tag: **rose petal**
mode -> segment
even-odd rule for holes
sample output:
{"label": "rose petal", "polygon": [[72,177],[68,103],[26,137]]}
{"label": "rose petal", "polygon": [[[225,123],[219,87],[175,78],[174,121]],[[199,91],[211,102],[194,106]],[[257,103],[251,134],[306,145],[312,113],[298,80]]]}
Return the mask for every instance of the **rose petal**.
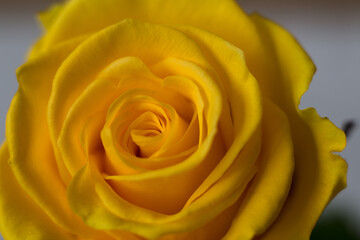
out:
{"label": "rose petal", "polygon": [[262,147],[258,162],[259,169],[248,190],[244,199],[241,203],[240,207],[229,231],[224,239],[250,239],[264,232],[276,218],[280,211],[287,197],[291,184],[294,166],[293,147],[291,136],[289,123],[285,114],[277,106],[267,100],[264,105],[264,117],[262,123]]}
{"label": "rose petal", "polygon": [[218,239],[222,239],[230,227],[233,220],[237,212],[237,210],[242,199],[241,198],[231,206],[226,209],[217,216],[212,219],[206,224],[192,231],[182,233],[170,234],[160,238],[159,240],[187,240],[192,239],[201,240]]}
{"label": "rose petal", "polygon": [[[201,48],[207,58],[211,63],[219,77],[214,79],[218,80],[223,92],[222,96],[226,96],[228,98],[223,100],[223,103],[230,106],[231,118],[233,127],[229,129],[228,118],[222,116],[220,119],[220,125],[221,133],[225,133],[222,138],[229,141],[229,136],[234,136],[226,154],[216,167],[188,201],[190,203],[196,198],[201,195],[217,181],[218,181],[239,156],[246,143],[252,138],[256,138],[256,131],[259,125],[261,119],[262,111],[260,92],[259,86],[253,76],[251,75],[246,66],[243,52],[238,48],[230,44],[217,36],[202,30],[186,26],[179,26],[178,28],[192,38]],[[254,163],[254,159],[257,155],[257,150],[246,150],[252,153],[243,159],[244,165],[248,167],[240,167],[239,169],[246,169]],[[248,148],[253,148],[252,144],[256,145],[260,148],[261,143],[254,140],[248,146]],[[223,115],[227,113],[225,110]]]}
{"label": "rose petal", "polygon": [[[129,20],[127,20],[108,28],[81,44],[61,66],[55,79],[49,106],[50,126],[50,133],[53,141],[56,142],[60,132],[65,118],[68,112],[75,101],[85,89],[107,65],[116,60],[125,56],[132,56],[139,57],[145,64],[150,65],[155,63],[166,57],[171,56],[190,60],[197,63],[201,66],[206,66],[207,63],[200,51],[192,41],[183,34],[178,31],[164,27],[147,24]],[[214,107],[216,108],[218,100],[214,99]],[[168,41],[170,35],[172,40]],[[149,46],[155,46],[150,49]]]}
{"label": "rose petal", "polygon": [[46,55],[42,55],[26,64],[19,69],[17,73],[19,81],[19,89],[11,104],[7,118],[6,135],[9,148],[11,167],[16,178],[21,186],[34,200],[55,223],[72,232],[86,236],[87,235],[97,234],[85,226],[79,217],[71,211],[66,200],[66,195],[64,183],[67,181],[69,176],[60,158],[55,160],[52,143],[49,138],[49,134],[47,126],[47,104],[51,88],[51,79],[55,74],[56,70],[65,57],[78,45],[79,40],[73,40],[55,49]]}
{"label": "rose petal", "polygon": [[[85,161],[83,146],[81,142],[80,133],[90,117],[94,123],[100,127],[104,125],[105,117],[102,112],[107,109],[115,97],[133,88],[139,89],[142,95],[146,93],[157,98],[168,102],[178,110],[183,115],[187,114],[183,104],[181,107],[178,102],[186,97],[191,99],[197,107],[200,119],[202,116],[202,100],[198,93],[198,89],[189,79],[172,76],[163,80],[163,89],[161,90],[162,86],[159,86],[155,83],[161,81],[150,73],[142,62],[138,59],[130,57],[118,60],[118,65],[121,62],[124,71],[120,72],[118,66],[117,71],[109,75],[109,72],[105,74],[100,74],[98,79],[91,83],[71,107],[70,111],[67,115],[61,131],[58,143],[65,163],[71,174],[81,168]],[[165,163],[165,158],[153,158],[142,160],[126,155],[117,157],[117,151],[114,144],[121,139],[112,139],[110,132],[106,126],[103,130],[103,142],[109,156],[109,161],[113,162],[112,165],[118,173],[126,174],[139,172],[141,170],[136,168],[134,164],[142,168],[148,168],[152,169],[173,164],[175,159],[169,153],[168,160],[172,159],[170,163]],[[199,138],[195,135],[198,131],[194,116],[190,123],[190,127],[184,135],[184,139],[179,140],[179,147],[185,147],[194,140],[191,140],[180,146],[181,143],[190,138],[194,139]],[[178,89],[185,85],[189,87],[187,92]],[[187,112],[192,112],[193,105],[187,104],[188,108]],[[212,91],[212,101],[217,101],[214,97],[214,91]],[[216,118],[212,117],[210,122],[215,123]],[[130,111],[128,117],[133,115],[135,111]],[[122,77],[121,81],[116,80],[116,76]],[[188,96],[183,97],[179,95],[184,93]],[[123,121],[128,121],[124,118],[118,118]],[[144,89],[149,89],[148,93]],[[126,100],[126,95],[122,97]],[[178,95],[174,90],[177,89]],[[174,151],[175,147],[170,149]],[[112,111],[110,107],[109,111]]]}
{"label": "rose petal", "polygon": [[[119,197],[104,181],[95,168],[90,164],[78,172],[70,186],[68,196],[72,207],[84,220],[89,226],[107,231],[114,230],[126,231],[135,233],[150,239],[155,239],[165,234],[176,232],[184,232],[193,230],[203,225],[218,215],[237,201],[244,188],[253,175],[253,172],[246,176],[239,174],[234,174],[238,168],[233,168],[233,173],[226,174],[223,180],[224,185],[230,186],[235,181],[234,177],[248,178],[242,184],[238,184],[236,189],[229,188],[224,189],[222,184],[212,188],[210,201],[205,199],[199,201],[180,212],[172,215],[165,215],[147,210],[133,205]],[[232,194],[218,194],[231,189]],[[101,195],[102,200],[98,199]],[[166,228],[162,227],[166,224]]]}
{"label": "rose petal", "polygon": [[[164,25],[170,25],[185,24],[204,29],[223,37],[233,43],[246,49],[254,45],[252,39],[251,35],[255,33],[251,20],[248,17],[240,8],[235,1],[229,0],[208,0],[205,5],[202,0],[187,0],[172,2],[164,0],[154,0],[149,2],[141,0],[128,1],[124,0],[105,0],[101,2],[90,0],[74,0],[66,4],[61,15],[51,29],[49,33],[50,38],[46,42],[46,48],[53,46],[63,41],[82,35],[86,35],[100,30],[106,27],[128,18]],[[235,25],[241,35],[233,31]]]}
{"label": "rose petal", "polygon": [[[68,189],[68,198],[71,206],[77,214],[81,216],[86,224],[96,229],[103,229],[108,230],[109,235],[113,235],[110,230],[118,229],[116,235],[116,239],[138,239],[135,235],[128,232],[123,232],[122,229],[131,223],[116,217],[104,208],[101,202],[94,196],[95,192],[94,183],[94,178],[90,176],[89,165],[86,165],[83,169],[79,170],[79,171],[74,177]],[[118,227],[112,227],[114,223]]]}
{"label": "rose petal", "polygon": [[[329,201],[342,189],[346,186],[346,178],[347,164],[341,157],[332,153],[334,151],[341,151],[345,146],[345,134],[328,120],[319,117],[314,109],[307,109],[300,112],[303,121],[297,121],[294,128],[297,138],[293,139],[295,148],[295,169],[292,186],[289,195],[285,204],[277,219],[263,237],[265,239],[283,238],[285,239],[291,236],[299,236],[299,238],[307,238],[309,237],[313,227]],[[302,146],[301,150],[298,146]]]}
{"label": "rose petal", "polygon": [[309,237],[313,227],[325,207],[335,194],[345,187],[347,166],[345,161],[340,157],[330,152],[341,151],[345,146],[345,137],[343,132],[326,119],[321,119],[313,109],[298,111],[297,107],[301,96],[307,89],[315,69],[310,59],[290,34],[275,24],[255,14],[252,18],[258,28],[263,42],[264,56],[268,59],[274,59],[264,71],[268,78],[266,83],[265,77],[259,80],[265,94],[270,98],[288,114],[294,144],[295,162],[295,168],[293,182],[289,196],[283,209],[280,214],[278,219],[265,235],[263,239],[277,239],[281,238],[286,239],[296,236],[304,239]]}
{"label": "rose petal", "polygon": [[[50,30],[50,29],[54,24],[58,18],[60,14],[64,8],[64,4],[54,4],[53,6],[46,11],[42,12],[41,12],[37,15],[38,19],[42,24],[43,28],[46,30]],[[47,35],[46,35],[41,38],[40,37],[31,49],[27,57],[29,61],[39,55],[44,54],[44,43],[46,43]],[[80,37],[83,38],[83,36]]]}
{"label": "rose petal", "polygon": [[45,213],[27,194],[17,182],[8,163],[9,157],[8,147],[5,142],[0,149],[0,210],[2,214],[0,214],[0,230],[2,235],[7,239],[47,239],[61,240],[78,239],[74,236],[67,232],[52,221]]}
{"label": "rose petal", "polygon": [[295,39],[289,33],[279,26],[272,22],[254,13],[251,17],[258,30],[259,36],[262,41],[258,53],[259,64],[258,65],[260,69],[254,73],[258,80],[264,95],[286,110],[289,115],[294,112],[300,102],[300,98],[307,89],[314,73],[315,67],[310,58]]}

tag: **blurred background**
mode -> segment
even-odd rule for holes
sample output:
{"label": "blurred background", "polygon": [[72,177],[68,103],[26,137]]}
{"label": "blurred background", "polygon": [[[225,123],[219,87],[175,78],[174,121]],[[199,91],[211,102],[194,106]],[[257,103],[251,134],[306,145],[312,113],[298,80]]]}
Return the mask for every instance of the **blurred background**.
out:
{"label": "blurred background", "polygon": [[[360,239],[360,173],[360,110],[360,72],[360,0],[274,0],[270,1],[262,0],[237,0],[247,13],[258,12],[283,26],[294,35],[312,58],[317,67],[317,71],[310,86],[309,90],[302,98],[300,108],[315,107],[321,116],[327,116],[339,127],[350,126],[353,121],[355,126],[349,135],[347,149],[340,154],[347,160],[349,166],[348,175],[348,187],[337,196],[327,208],[313,232],[311,239],[324,239],[328,240],[337,239]],[[54,0],[0,0],[0,139],[4,139],[5,120],[7,111],[11,100],[17,88],[15,69],[24,62],[24,57],[29,47],[37,38],[41,31],[34,14],[49,7]]]}

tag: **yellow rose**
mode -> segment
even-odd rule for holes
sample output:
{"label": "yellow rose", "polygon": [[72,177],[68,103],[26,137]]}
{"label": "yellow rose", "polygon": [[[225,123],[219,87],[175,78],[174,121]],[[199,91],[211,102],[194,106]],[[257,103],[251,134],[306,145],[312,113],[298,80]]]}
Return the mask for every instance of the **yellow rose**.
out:
{"label": "yellow rose", "polygon": [[71,0],[40,15],[47,32],[33,48],[27,62],[17,70],[19,88],[9,109],[6,128],[6,140],[0,151],[0,229],[5,239],[43,239],[47,240],[68,239],[121,240],[144,239],[308,239],[314,225],[326,205],[346,184],[346,162],[333,152],[340,152],[345,146],[345,135],[325,118],[319,117],[314,109],[299,110],[298,105],[302,94],[306,91],[315,69],[310,59],[290,34],[277,25],[258,15],[247,15],[231,0],[178,0]]}

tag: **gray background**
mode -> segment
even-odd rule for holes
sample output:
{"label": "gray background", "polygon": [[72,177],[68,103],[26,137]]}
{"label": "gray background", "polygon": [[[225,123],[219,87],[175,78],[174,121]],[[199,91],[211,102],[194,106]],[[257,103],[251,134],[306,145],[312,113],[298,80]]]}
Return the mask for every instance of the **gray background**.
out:
{"label": "gray background", "polygon": [[[311,1],[301,0],[275,0],[271,1],[261,0],[238,0],[242,7],[249,13],[255,11],[279,23],[295,35],[312,58],[318,69],[309,90],[301,100],[301,109],[312,106],[317,109],[320,115],[329,117],[336,125],[341,127],[346,120],[355,120],[360,124],[359,98],[360,84],[360,0],[315,0]],[[3,139],[4,135],[6,113],[12,97],[16,91],[17,85],[15,74],[15,69],[23,63],[25,54],[29,46],[34,42],[41,32],[33,15],[38,11],[46,9],[55,0],[0,0],[0,138]],[[330,205],[324,215],[330,215],[335,212],[347,213],[351,222],[355,225],[360,216],[360,163],[359,159],[360,153],[360,129],[355,129],[348,141],[347,149],[340,154],[347,160],[349,165],[348,178],[348,186]]]}

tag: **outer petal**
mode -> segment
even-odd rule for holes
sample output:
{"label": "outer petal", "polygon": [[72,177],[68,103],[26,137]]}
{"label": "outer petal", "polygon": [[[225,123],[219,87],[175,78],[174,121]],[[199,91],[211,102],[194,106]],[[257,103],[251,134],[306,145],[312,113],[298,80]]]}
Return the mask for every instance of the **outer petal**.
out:
{"label": "outer petal", "polygon": [[236,217],[235,217],[231,227],[224,240],[239,239],[245,240],[250,239],[264,232],[276,218],[282,207],[288,195],[291,183],[294,166],[293,147],[291,136],[289,123],[285,114],[275,105],[269,101],[265,101],[264,106],[264,116],[262,125],[263,129],[261,153],[259,159],[259,169],[249,188],[243,201],[242,201]]}
{"label": "outer petal", "polygon": [[[91,0],[74,0],[68,2],[65,6],[61,15],[53,25],[46,43],[46,48],[75,37],[86,34],[96,32],[108,26],[127,18],[131,18],[143,21],[165,25],[170,25],[185,24],[204,29],[217,34],[239,46],[254,46],[250,36],[255,32],[250,20],[244,12],[240,9],[235,1],[231,0],[209,0],[205,2],[201,0],[186,0],[178,1],[156,0],[149,1],[145,0],[105,0],[101,1]],[[234,26],[241,34],[237,35],[234,31]],[[239,39],[239,35],[244,36]],[[246,42],[248,44],[241,44]],[[244,37],[245,35],[250,37]]]}
{"label": "outer petal", "polygon": [[[262,89],[272,99],[277,99],[276,103],[283,104],[289,104],[298,103],[301,95],[308,87],[314,67],[310,59],[290,34],[273,23],[265,20],[257,15],[252,15],[250,19],[233,0],[210,0],[205,3],[201,0],[186,0],[173,2],[164,0],[155,0],[151,1],[141,0],[105,0],[100,2],[95,0],[74,0],[69,2],[62,7],[61,15],[57,17],[55,21],[51,21],[51,28],[46,36],[47,40],[44,49],[48,49],[55,45],[72,38],[93,33],[127,18],[131,18],[143,21],[165,25],[189,25],[212,32],[238,47],[244,51],[248,67],[257,80],[261,83]],[[296,77],[297,81],[285,81],[289,77]],[[48,15],[53,17],[54,7]]]}
{"label": "outer petal", "polygon": [[77,45],[80,40],[73,40],[55,49],[44,55],[38,57],[30,61],[19,69],[17,73],[19,84],[19,89],[13,100],[8,113],[6,129],[6,133],[10,157],[11,167],[16,178],[19,183],[23,188],[55,223],[72,232],[82,235],[90,235],[94,233],[82,222],[82,220],[71,211],[66,200],[66,194],[65,183],[67,180],[68,174],[60,158],[55,159],[52,145],[49,136],[49,132],[47,126],[47,104],[51,89],[52,80],[58,67],[63,60]]}
{"label": "outer petal", "polygon": [[40,240],[46,240],[50,239],[55,240],[65,240],[76,239],[76,237],[66,232],[52,221],[43,211],[27,194],[17,182],[8,163],[9,158],[10,158],[6,142],[0,149],[0,227],[0,231],[4,238],[8,240],[17,239]]}
{"label": "outer petal", "polygon": [[[49,31],[55,22],[56,22],[64,7],[64,5],[59,4],[55,4],[46,11],[38,13],[38,19],[41,23],[43,27],[46,31]],[[44,43],[46,43],[46,38],[47,40],[48,35],[45,34],[45,36],[41,37],[34,45],[30,50],[27,57],[30,59],[34,58],[43,52],[44,48]]]}
{"label": "outer petal", "polygon": [[57,20],[62,12],[64,5],[58,4],[53,4],[47,11],[41,12],[38,14],[38,18],[39,20],[42,24],[43,28],[47,31],[49,31]]}
{"label": "outer petal", "polygon": [[309,57],[292,35],[276,24],[254,13],[251,17],[258,31],[258,38],[261,40],[259,49],[256,53],[257,63],[256,68],[253,72],[261,87],[263,94],[269,98],[283,109],[287,114],[294,113],[297,107],[300,102],[300,98],[307,89],[310,83],[315,70],[314,65]]}
{"label": "outer petal", "polygon": [[[263,71],[260,84],[264,93],[287,113],[291,127],[294,145],[295,161],[295,168],[292,186],[286,203],[277,220],[268,232],[264,234],[264,239],[308,239],[314,225],[325,207],[335,194],[345,187],[347,166],[342,158],[331,153],[342,151],[345,146],[345,135],[329,121],[318,116],[314,109],[310,109],[298,112],[297,107],[301,96],[306,90],[311,80],[312,75],[315,69],[310,59],[290,34],[275,24],[255,14],[252,18],[258,29],[260,36],[263,41],[263,55],[270,64]],[[268,78],[266,83],[266,74]]]}
{"label": "outer petal", "polygon": [[296,122],[293,130],[296,137],[293,139],[295,148],[295,169],[292,186],[287,201],[278,218],[270,228],[264,235],[262,239],[308,239],[317,220],[327,204],[336,194],[346,186],[346,179],[347,163],[340,157],[332,153],[334,151],[341,151],[345,146],[345,137],[344,133],[325,118],[320,118],[314,109],[308,109],[300,112],[302,119]]}

